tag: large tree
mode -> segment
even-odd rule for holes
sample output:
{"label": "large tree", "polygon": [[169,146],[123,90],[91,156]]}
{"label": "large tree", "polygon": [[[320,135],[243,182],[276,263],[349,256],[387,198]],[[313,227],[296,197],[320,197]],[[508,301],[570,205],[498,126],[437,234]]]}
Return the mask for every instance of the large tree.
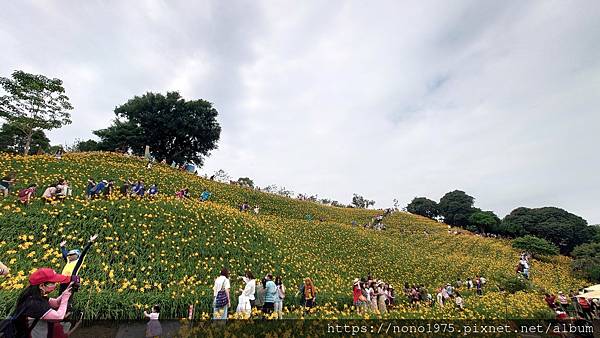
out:
{"label": "large tree", "polygon": [[573,259],[572,264],[573,271],[594,282],[600,282],[600,243],[596,242],[597,243],[589,243],[580,245],[574,248],[572,252]]}
{"label": "large tree", "polygon": [[[25,134],[18,128],[12,124],[8,123],[2,125],[0,132],[0,151],[16,153],[23,153],[25,148],[26,140]],[[29,155],[34,154],[39,150],[48,151],[50,147],[50,141],[46,136],[42,130],[35,130],[31,137],[30,146],[28,153]]]}
{"label": "large tree", "polygon": [[580,217],[562,209],[553,207],[533,208],[520,207],[514,210],[502,220],[501,229],[508,234],[514,236],[531,235],[548,240],[558,246],[562,254],[568,254],[576,246],[593,240],[594,234],[594,228],[587,225],[587,221]]}
{"label": "large tree", "polygon": [[368,208],[371,206],[375,205],[375,201],[373,200],[369,200],[360,195],[359,195],[355,193],[353,196],[352,201],[352,205],[357,208]]}
{"label": "large tree", "polygon": [[210,151],[216,149],[220,135],[221,129],[216,119],[218,113],[211,103],[202,99],[189,101],[184,100],[178,92],[169,92],[165,95],[158,93],[149,92],[142,96],[136,96],[114,110],[117,118],[110,128],[94,131],[96,135],[100,137],[102,147],[107,150],[130,148],[136,154],[142,155],[146,145],[150,147],[152,154],[158,159],[165,159],[169,162],[173,161],[180,162],[192,161],[201,166],[204,158]]}
{"label": "large tree", "polygon": [[30,74],[22,71],[14,71],[11,78],[0,77],[0,83],[6,94],[0,97],[0,116],[24,134],[25,140],[23,148],[23,154],[29,154],[33,135],[38,130],[50,130],[71,123],[69,111],[73,109],[63,87],[60,79],[51,79],[41,75]]}
{"label": "large tree", "polygon": [[469,223],[474,226],[476,226],[479,231],[483,233],[490,232],[495,232],[497,226],[502,221],[498,218],[493,211],[475,211],[469,218]]}
{"label": "large tree", "polygon": [[465,227],[469,224],[469,217],[478,210],[473,209],[474,197],[467,195],[464,191],[456,190],[447,193],[440,199],[439,206],[440,213],[444,218],[444,222],[450,225]]}
{"label": "large tree", "polygon": [[424,197],[416,197],[407,205],[406,209],[408,212],[430,218],[432,219],[440,215],[438,203],[432,200],[428,199]]}
{"label": "large tree", "polygon": [[531,253],[534,257],[545,256],[549,256],[558,254],[559,250],[557,246],[550,242],[544,239],[533,236],[527,235],[526,236],[517,238],[518,239],[513,240],[512,246],[518,249],[527,251]]}

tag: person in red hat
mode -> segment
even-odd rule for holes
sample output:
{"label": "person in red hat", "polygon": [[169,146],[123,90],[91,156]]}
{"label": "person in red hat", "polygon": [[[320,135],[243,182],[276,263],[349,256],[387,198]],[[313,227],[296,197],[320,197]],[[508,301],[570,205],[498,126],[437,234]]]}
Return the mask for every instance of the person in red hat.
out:
{"label": "person in red hat", "polygon": [[58,274],[52,269],[48,268],[40,268],[31,274],[29,278],[30,285],[25,289],[21,293],[17,300],[16,313],[18,314],[16,326],[17,330],[17,337],[22,337],[41,338],[50,337],[53,331],[53,326],[65,318],[68,301],[71,295],[71,285],[57,298],[50,298],[47,296],[57,288],[57,283],[68,283],[71,277]]}

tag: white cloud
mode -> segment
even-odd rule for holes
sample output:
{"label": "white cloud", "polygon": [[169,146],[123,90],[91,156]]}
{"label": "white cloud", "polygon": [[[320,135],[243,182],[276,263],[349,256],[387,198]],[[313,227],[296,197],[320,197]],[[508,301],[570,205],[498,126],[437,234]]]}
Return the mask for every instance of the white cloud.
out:
{"label": "white cloud", "polygon": [[558,206],[578,214],[592,223],[600,223],[600,213],[593,202],[600,185],[595,137],[599,124],[600,56],[600,25],[595,15],[600,6],[597,2],[498,2],[458,1],[445,8],[440,2],[309,2],[237,1],[228,5],[215,0],[202,3],[147,1],[136,7],[124,2],[93,3],[10,3],[0,16],[0,42],[11,48],[0,56],[0,71],[3,75],[19,68],[62,78],[74,105],[73,125],[50,134],[55,143],[90,137],[92,129],[104,128],[112,118],[112,108],[145,91],[179,90],[187,98],[203,98],[215,103],[223,129],[219,149],[206,161],[205,172],[223,168],[236,177],[251,176],[260,186],[275,183],[296,190],[348,202],[354,191],[376,200],[378,206],[390,206],[394,197],[405,205],[414,195],[438,199],[449,190],[462,189],[476,197],[478,207],[495,210],[501,217],[517,206]]}

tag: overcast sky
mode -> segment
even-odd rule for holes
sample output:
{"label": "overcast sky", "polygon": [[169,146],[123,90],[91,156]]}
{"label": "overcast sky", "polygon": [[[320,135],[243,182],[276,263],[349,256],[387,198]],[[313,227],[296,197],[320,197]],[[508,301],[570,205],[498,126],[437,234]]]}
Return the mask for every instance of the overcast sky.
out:
{"label": "overcast sky", "polygon": [[148,91],[178,91],[187,99],[203,98],[216,104],[222,129],[219,147],[207,160],[203,172],[211,173],[222,167],[233,177],[249,176],[260,186],[271,184],[348,203],[355,192],[377,201],[376,207],[390,207],[395,197],[403,207],[416,195],[438,200],[446,192],[460,188],[476,198],[476,206],[504,216],[516,207],[558,206],[583,217],[591,224],[600,223],[600,166],[599,145],[600,111],[600,1],[360,1],[350,1],[64,1],[3,1],[0,19],[0,75],[7,76],[16,68],[62,79],[74,108],[71,126],[48,133],[54,143],[72,144],[74,140],[92,138],[91,131],[110,125],[114,107]]}

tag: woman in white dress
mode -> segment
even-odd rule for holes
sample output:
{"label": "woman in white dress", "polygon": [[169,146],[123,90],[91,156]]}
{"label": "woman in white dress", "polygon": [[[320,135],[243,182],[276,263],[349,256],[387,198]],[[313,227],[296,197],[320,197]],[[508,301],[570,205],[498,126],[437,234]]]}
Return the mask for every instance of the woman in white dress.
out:
{"label": "woman in white dress", "polygon": [[251,271],[247,271],[245,275],[238,278],[241,279],[245,282],[245,286],[240,295],[238,299],[238,306],[236,312],[245,314],[245,316],[250,317],[252,309],[254,306],[256,285],[256,281]]}

